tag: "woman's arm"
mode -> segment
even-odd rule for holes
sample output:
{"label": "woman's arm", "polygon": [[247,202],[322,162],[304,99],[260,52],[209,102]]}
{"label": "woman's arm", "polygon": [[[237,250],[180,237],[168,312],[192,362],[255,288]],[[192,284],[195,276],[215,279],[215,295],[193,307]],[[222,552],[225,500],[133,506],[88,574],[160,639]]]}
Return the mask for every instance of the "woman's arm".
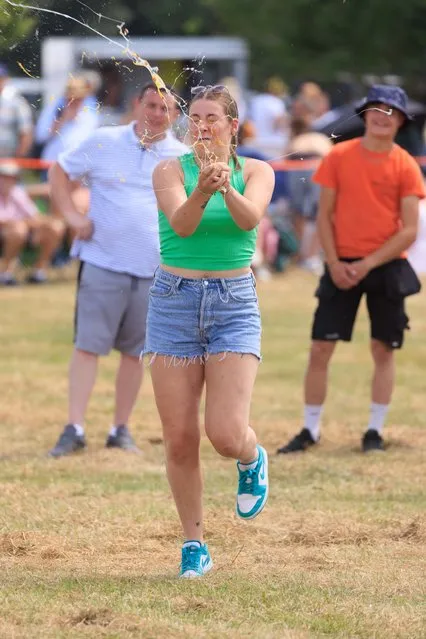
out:
{"label": "woman's arm", "polygon": [[226,205],[236,224],[242,229],[248,231],[256,227],[266,211],[271,199],[275,182],[275,175],[271,166],[264,161],[252,159],[246,160],[246,182],[244,195],[242,195],[230,185],[228,178],[225,187],[224,197]]}

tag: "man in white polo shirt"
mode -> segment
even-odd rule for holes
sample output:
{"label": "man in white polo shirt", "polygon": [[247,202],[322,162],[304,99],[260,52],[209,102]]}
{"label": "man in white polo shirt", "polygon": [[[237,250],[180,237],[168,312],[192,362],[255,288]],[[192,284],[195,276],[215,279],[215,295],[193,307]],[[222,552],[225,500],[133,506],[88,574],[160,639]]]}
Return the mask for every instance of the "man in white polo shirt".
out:
{"label": "man in white polo shirt", "polygon": [[[168,130],[179,113],[175,99],[167,92],[159,92],[153,83],[148,83],[141,90],[135,113],[136,120],[129,125],[100,128],[73,150],[61,154],[49,174],[54,203],[77,234],[77,238],[72,248],[72,255],[80,259],[75,320],[75,346],[69,370],[69,407],[68,422],[50,455],[57,458],[85,448],[84,421],[87,407],[96,377],[98,356],[108,354],[113,347],[122,353],[116,379],[115,414],[112,428],[106,441],[106,447],[137,450],[128,428],[128,422],[142,382],[143,370],[139,357],[144,345],[148,294],[154,272],[159,262],[158,216],[156,199],[152,186],[152,172],[161,160],[176,157],[188,151]],[[85,216],[78,212],[72,201],[73,180],[86,180],[91,192],[89,214]]]}

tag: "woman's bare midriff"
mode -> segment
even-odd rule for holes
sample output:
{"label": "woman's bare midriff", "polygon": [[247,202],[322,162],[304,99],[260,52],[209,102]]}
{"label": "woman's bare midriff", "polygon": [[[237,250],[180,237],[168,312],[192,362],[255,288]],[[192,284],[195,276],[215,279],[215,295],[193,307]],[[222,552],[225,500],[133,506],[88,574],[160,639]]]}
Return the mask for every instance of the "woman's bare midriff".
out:
{"label": "woman's bare midriff", "polygon": [[174,275],[181,277],[192,279],[226,278],[233,278],[248,274],[252,271],[250,267],[245,267],[237,269],[217,271],[207,271],[179,268],[162,264],[160,265],[161,269]]}

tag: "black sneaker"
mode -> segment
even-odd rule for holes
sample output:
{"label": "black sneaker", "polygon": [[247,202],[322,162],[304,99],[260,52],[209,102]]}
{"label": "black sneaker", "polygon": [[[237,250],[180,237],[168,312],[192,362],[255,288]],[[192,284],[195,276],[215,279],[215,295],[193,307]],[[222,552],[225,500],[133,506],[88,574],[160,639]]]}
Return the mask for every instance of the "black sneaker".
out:
{"label": "black sneaker", "polygon": [[69,455],[85,448],[86,444],[85,437],[77,434],[75,427],[73,424],[66,425],[55,446],[52,450],[49,451],[48,455],[55,458],[63,456]]}
{"label": "black sneaker", "polygon": [[384,441],[380,434],[374,429],[368,429],[364,434],[362,441],[362,451],[366,453],[372,451],[384,451],[385,449],[384,445]]}
{"label": "black sneaker", "polygon": [[124,450],[136,452],[140,452],[135,443],[126,425],[120,425],[116,427],[116,435],[109,435],[105,444],[107,448],[119,448]]}
{"label": "black sneaker", "polygon": [[36,271],[30,274],[29,274],[27,278],[26,277],[26,282],[30,284],[43,284],[47,282],[48,280],[47,276],[44,272],[40,271]]}
{"label": "black sneaker", "polygon": [[310,431],[304,427],[289,443],[282,447],[277,450],[277,454],[285,454],[304,451],[317,443],[312,437]]}

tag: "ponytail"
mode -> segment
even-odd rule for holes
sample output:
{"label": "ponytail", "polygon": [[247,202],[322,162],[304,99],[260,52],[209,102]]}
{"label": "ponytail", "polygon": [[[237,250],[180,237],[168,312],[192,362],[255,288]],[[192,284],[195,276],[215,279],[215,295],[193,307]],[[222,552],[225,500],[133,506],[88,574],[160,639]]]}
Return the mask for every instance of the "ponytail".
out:
{"label": "ponytail", "polygon": [[231,145],[230,155],[234,162],[234,168],[236,171],[240,171],[242,167],[239,161],[236,150],[237,146],[237,134],[233,134],[231,140],[231,142],[230,147]]}

